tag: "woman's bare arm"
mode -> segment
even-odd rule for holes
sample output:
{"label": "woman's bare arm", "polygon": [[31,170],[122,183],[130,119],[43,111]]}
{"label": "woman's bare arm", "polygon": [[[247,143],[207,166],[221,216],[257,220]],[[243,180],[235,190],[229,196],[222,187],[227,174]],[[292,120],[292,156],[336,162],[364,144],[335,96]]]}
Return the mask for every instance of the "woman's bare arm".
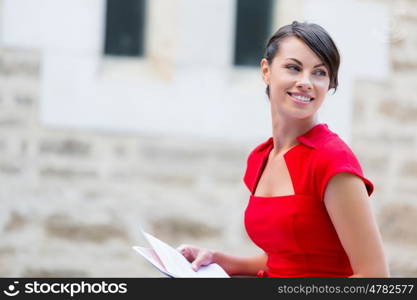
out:
{"label": "woman's bare arm", "polygon": [[341,173],[336,175],[330,180],[325,193],[324,200],[326,208],[336,230],[340,240],[349,258],[354,274],[350,277],[389,277],[389,272],[388,267],[384,253],[381,236],[376,222],[365,186],[362,180],[358,177],[349,173]]}
{"label": "woman's bare arm", "polygon": [[256,256],[250,257],[241,257],[229,255],[219,252],[214,251],[213,256],[213,262],[218,264],[230,275],[235,275],[256,276],[259,270],[266,270],[267,268],[266,264],[267,256],[265,253]]}

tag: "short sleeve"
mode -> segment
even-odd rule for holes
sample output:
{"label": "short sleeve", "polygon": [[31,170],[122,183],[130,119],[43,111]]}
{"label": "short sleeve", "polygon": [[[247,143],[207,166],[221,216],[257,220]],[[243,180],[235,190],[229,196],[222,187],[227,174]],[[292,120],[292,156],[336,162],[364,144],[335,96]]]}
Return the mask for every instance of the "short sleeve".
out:
{"label": "short sleeve", "polygon": [[371,181],[364,177],[360,164],[353,152],[347,147],[344,147],[332,149],[325,151],[321,151],[317,160],[316,173],[316,187],[320,200],[323,201],[327,185],[332,177],[340,173],[350,173],[360,178],[364,183],[369,196],[373,193],[374,187]]}

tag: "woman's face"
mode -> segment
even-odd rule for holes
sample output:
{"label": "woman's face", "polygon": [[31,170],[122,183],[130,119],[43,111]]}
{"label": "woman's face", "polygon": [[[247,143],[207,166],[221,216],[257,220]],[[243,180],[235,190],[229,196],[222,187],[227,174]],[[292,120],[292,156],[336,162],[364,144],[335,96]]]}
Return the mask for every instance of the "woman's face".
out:
{"label": "woman's face", "polygon": [[279,49],[269,66],[266,59],[262,59],[261,64],[261,68],[264,82],[269,85],[271,106],[273,111],[278,113],[285,117],[300,119],[313,118],[318,109],[321,105],[329,88],[330,81],[329,72],[323,63],[313,51],[301,40],[296,37],[289,37],[281,41]]}

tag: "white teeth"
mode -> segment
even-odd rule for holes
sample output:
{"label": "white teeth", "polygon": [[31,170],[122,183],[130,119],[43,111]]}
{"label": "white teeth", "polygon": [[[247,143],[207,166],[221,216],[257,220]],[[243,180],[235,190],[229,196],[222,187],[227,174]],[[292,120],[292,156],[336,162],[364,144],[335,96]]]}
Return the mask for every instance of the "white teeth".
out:
{"label": "white teeth", "polygon": [[312,98],[302,96],[296,95],[291,94],[292,97],[298,100],[305,102],[310,102]]}

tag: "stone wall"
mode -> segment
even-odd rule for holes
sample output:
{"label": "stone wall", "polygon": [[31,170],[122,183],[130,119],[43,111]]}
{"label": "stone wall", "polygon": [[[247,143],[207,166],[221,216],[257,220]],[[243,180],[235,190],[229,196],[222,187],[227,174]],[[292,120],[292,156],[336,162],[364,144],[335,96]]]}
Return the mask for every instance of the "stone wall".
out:
{"label": "stone wall", "polygon": [[41,57],[36,51],[17,49],[0,49],[0,176],[0,202],[2,206],[0,213],[0,276],[162,276],[131,249],[132,245],[146,245],[139,232],[140,225],[174,246],[184,243],[195,243],[241,254],[256,252],[255,248],[247,239],[243,225],[243,211],[248,197],[241,180],[243,175],[248,146],[201,140],[191,140],[181,137],[134,135],[99,131],[75,130],[42,127],[39,121],[41,110],[39,100]]}
{"label": "stone wall", "polygon": [[413,0],[406,1],[384,1],[389,5],[392,18],[386,36],[380,37],[390,44],[391,68],[389,79],[383,82],[374,82],[367,80],[357,81],[355,85],[355,106],[353,128],[353,148],[358,155],[368,176],[372,179],[377,187],[371,201],[376,209],[379,223],[390,264],[392,276],[417,276],[417,135],[417,95],[414,90],[417,82],[417,18],[417,1]]}

